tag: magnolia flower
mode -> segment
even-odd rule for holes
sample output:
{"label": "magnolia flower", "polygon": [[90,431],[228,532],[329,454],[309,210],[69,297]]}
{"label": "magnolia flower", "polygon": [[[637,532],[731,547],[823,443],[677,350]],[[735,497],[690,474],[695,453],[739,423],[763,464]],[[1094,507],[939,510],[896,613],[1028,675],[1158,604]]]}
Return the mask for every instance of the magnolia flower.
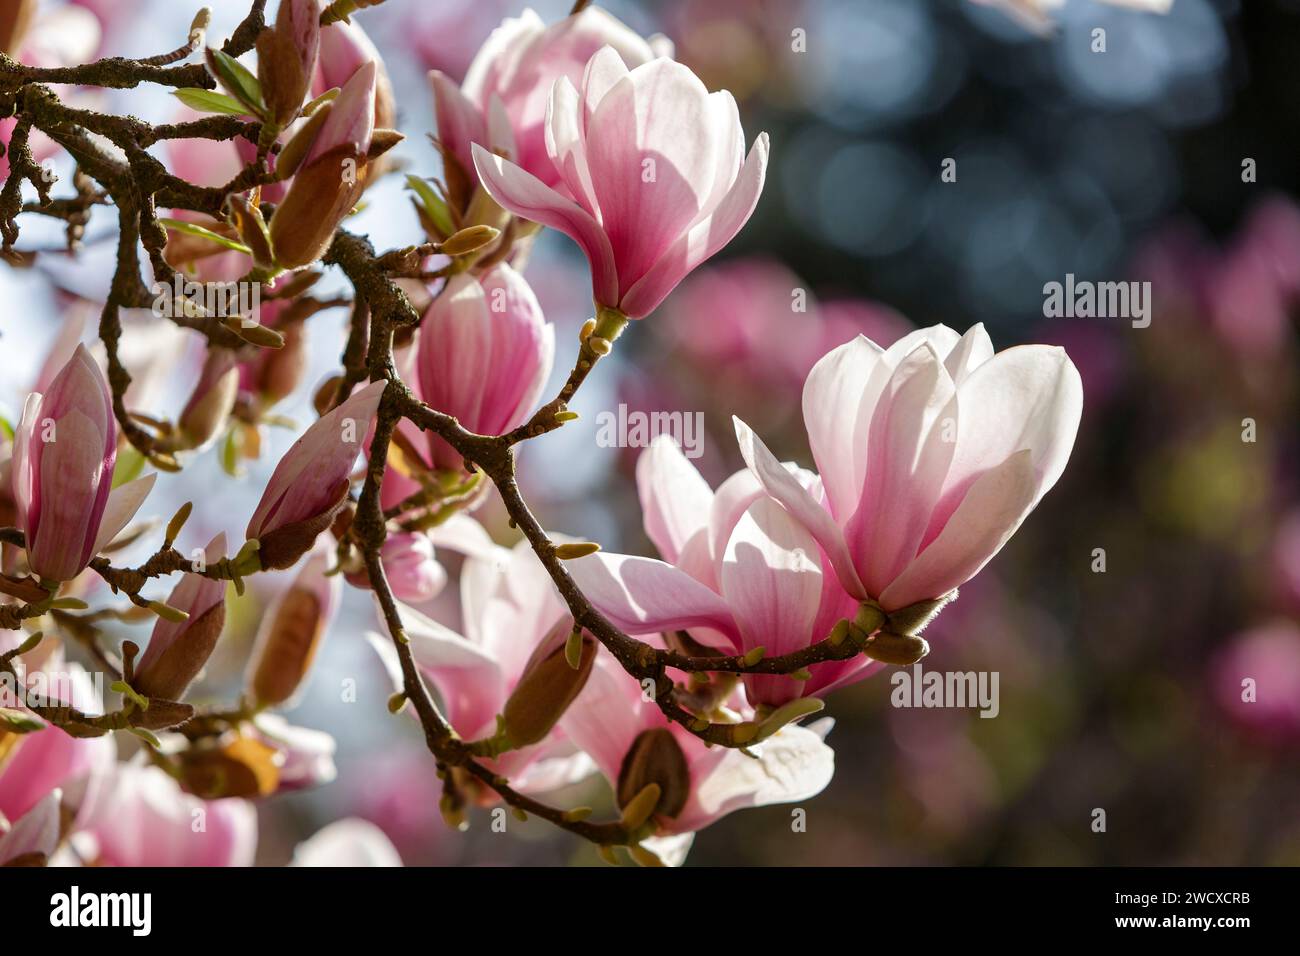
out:
{"label": "magnolia flower", "polygon": [[[462,635],[403,605],[399,610],[416,664],[442,697],[449,725],[466,741],[495,736],[498,716],[519,713],[522,736],[530,738],[549,720],[540,737],[487,762],[519,789],[531,792],[549,790],[584,777],[591,768],[554,725],[559,710],[573,698],[575,675],[585,680],[586,674],[573,671],[561,656],[573,621],[550,579],[525,542],[508,551],[494,546],[488,556],[472,555],[466,559],[461,576]],[[396,690],[402,687],[402,675],[389,636],[373,633],[366,635],[386,665]],[[513,693],[527,680],[530,699],[522,700]],[[547,666],[551,653],[560,653],[559,668]]]}
{"label": "magnolia flower", "polygon": [[278,464],[247,527],[246,537],[260,541],[259,553],[262,568],[283,569],[292,565],[311,547],[319,533],[327,528],[347,496],[351,470],[376,414],[386,381],[372,382],[313,424],[291,447]]}
{"label": "magnolia flower", "polygon": [[380,828],[368,821],[356,818],[346,818],[328,824],[295,849],[291,866],[300,867],[401,867],[402,861],[392,843]]}
{"label": "magnolia flower", "polygon": [[[141,695],[179,701],[206,663],[215,647],[224,626],[226,582],[190,572],[185,574],[167,599],[168,605],[189,615],[182,622],[159,618],[146,649],[136,665],[133,687]],[[218,562],[225,557],[226,542],[224,534],[217,534],[204,551],[204,564]]]}
{"label": "magnolia flower", "polygon": [[[384,568],[386,579],[393,594],[401,601],[417,604],[430,600],[441,592],[447,581],[446,571],[437,561],[433,541],[427,533],[413,532],[390,532],[380,549],[380,561]],[[358,587],[369,588],[371,582],[363,565],[359,570],[346,574],[348,582]]]}
{"label": "magnolia flower", "polygon": [[301,149],[299,137],[310,143],[287,171],[293,173],[294,181],[270,221],[270,239],[276,262],[284,269],[298,268],[321,258],[339,225],[355,205],[365,186],[364,167],[368,161],[375,122],[376,65],[370,61],[355,72],[332,103],[324,104],[281,153],[281,163],[288,151]]}
{"label": "magnolia flower", "polygon": [[81,857],[100,866],[203,867],[249,866],[253,862],[257,839],[257,815],[252,803],[232,797],[209,801],[185,793],[177,782],[160,767],[119,763],[91,790],[74,843]]}
{"label": "magnolia flower", "polygon": [[1083,397],[1079,374],[1062,348],[1029,344],[996,354],[981,324],[962,335],[941,325],[913,332],[885,350],[862,336],[828,353],[811,371],[803,391],[804,418],[822,486],[804,487],[741,420],[734,422],[742,453],[754,476],[823,549],[843,588],[859,600],[876,600],[887,613],[942,598],[974,576],[1002,547],[1065,469],[1079,424]]}
{"label": "magnolia flower", "polygon": [[246,685],[250,697],[262,705],[281,705],[291,700],[305,683],[322,640],[337,614],[342,594],[342,582],[338,575],[329,574],[332,552],[323,542],[316,546],[293,581],[264,616],[247,666]]}
{"label": "magnolia flower", "polygon": [[661,794],[650,817],[656,838],[644,842],[668,863],[680,863],[690,846],[691,835],[735,810],[801,800],[818,794],[830,782],[834,768],[834,753],[823,741],[821,731],[829,731],[829,721],[819,722],[815,728],[788,725],[764,741],[747,748],[753,756],[733,748],[709,747],[680,726],[669,722],[652,700],[647,700],[638,682],[624,672],[612,656],[602,650],[585,689],[561,720],[562,729],[590,756],[613,787],[620,807],[626,807],[648,784],[658,784]]}
{"label": "magnolia flower", "polygon": [[375,128],[394,128],[397,122],[395,99],[391,83],[379,52],[360,26],[355,21],[339,20],[320,29],[320,55],[312,91],[313,96],[318,96],[333,88],[342,88],[362,66],[373,62],[375,69]]}
{"label": "magnolia flower", "polygon": [[549,26],[530,8],[516,18],[508,18],[495,29],[476,55],[460,88],[439,69],[429,72],[438,116],[438,135],[443,148],[459,162],[466,174],[473,175],[472,144],[478,143],[502,153],[546,185],[570,195],[549,154],[546,141],[546,117],[551,88],[562,77],[573,85],[580,84],[586,62],[603,47],[610,46],[628,68],[640,66],[656,56],[651,44],[601,8],[588,7]]}
{"label": "magnolia flower", "polygon": [[[637,480],[646,532],[666,561],[601,552],[568,564],[585,595],[616,625],[635,636],[685,629],[696,642],[729,655],[745,653],[761,646],[769,657],[797,651],[826,637],[837,621],[854,615],[858,601],[843,590],[810,534],[782,507],[766,495],[749,470],[739,471],[713,492],[669,436],[659,436],[637,461]],[[819,695],[867,675],[877,665],[858,654],[848,660],[812,665],[808,682],[781,675],[745,675],[744,682],[750,704],[778,705],[802,696]],[[815,486],[815,475],[798,471],[793,480]]]}
{"label": "magnolia flower", "polygon": [[68,581],[82,571],[99,550],[109,543],[134,515],[156,480],[152,474],[112,489],[113,470],[116,459],[117,433],[107,381],[83,345],[79,346],[43,395],[35,392],[28,397],[15,438],[12,477],[19,526],[25,533],[29,567],[33,572],[49,582]]}
{"label": "magnolia flower", "polygon": [[[415,362],[421,399],[434,409],[455,416],[466,429],[483,434],[501,434],[522,423],[531,412],[549,376],[554,358],[554,327],[545,321],[538,301],[528,283],[507,263],[501,263],[480,279],[464,273],[451,278],[442,294],[435,298],[421,324]],[[463,460],[440,436],[429,433],[430,463],[435,468],[462,469]]]}
{"label": "magnolia flower", "polygon": [[567,77],[557,81],[551,93],[546,126],[546,148],[573,200],[527,171],[475,143],[473,159],[484,189],[512,214],[561,230],[577,242],[589,260],[596,304],[635,319],[649,314],[686,275],[726,245],[753,213],[764,183],[768,152],[767,134],[759,134],[746,160],[744,153],[744,135],[735,101],[728,92],[710,93],[689,68],[663,57],[629,70],[615,48],[606,46],[588,61],[579,91]]}

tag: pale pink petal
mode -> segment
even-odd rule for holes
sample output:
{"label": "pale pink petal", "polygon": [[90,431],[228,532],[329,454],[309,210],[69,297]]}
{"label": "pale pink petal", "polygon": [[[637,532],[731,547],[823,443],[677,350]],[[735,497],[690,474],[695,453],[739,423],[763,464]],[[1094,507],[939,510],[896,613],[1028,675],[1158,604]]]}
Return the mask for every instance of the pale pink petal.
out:
{"label": "pale pink petal", "polygon": [[735,626],[727,604],[717,594],[673,566],[653,559],[601,552],[568,563],[569,570],[586,596],[613,624],[626,632],[639,635],[698,627],[712,628],[728,636],[735,635]]}
{"label": "pale pink petal", "polygon": [[957,410],[954,386],[942,362],[929,343],[921,343],[899,364],[877,404],[869,434],[868,467],[861,495],[861,505],[848,524],[845,538],[854,543],[853,554],[856,568],[869,594],[878,595],[919,551],[933,508],[941,493],[953,452]]}
{"label": "pale pink petal", "polygon": [[712,213],[689,229],[624,295],[620,307],[630,317],[642,317],[652,312],[686,275],[721,249],[735,236],[752,215],[762,191],[767,167],[769,149],[767,133],[760,133],[731,189]]}
{"label": "pale pink petal", "polygon": [[118,486],[110,492],[98,533],[93,546],[93,553],[98,553],[108,546],[134,517],[151,491],[157,478],[156,473],[151,473]]}
{"label": "pale pink petal", "polygon": [[882,349],[864,336],[860,335],[853,340],[827,353],[810,371],[803,390],[802,411],[811,449],[826,490],[831,513],[843,522],[857,510],[866,472],[867,436],[872,408],[862,417],[864,389],[873,371],[881,361]]}
{"label": "pale pink petal", "polygon": [[589,122],[586,143],[587,160],[604,230],[608,235],[617,264],[620,289],[628,289],[668,252],[701,212],[716,171],[718,145],[714,140],[707,89],[689,68],[670,60],[656,60],[632,70],[602,98]]}
{"label": "pale pink petal", "polygon": [[16,858],[30,854],[41,854],[48,860],[53,854],[58,845],[60,832],[60,807],[62,792],[56,789],[46,795],[38,804],[17,820],[7,832],[0,836],[0,865]]}
{"label": "pale pink petal", "polygon": [[[737,524],[726,549],[720,573],[720,587],[740,630],[744,652],[762,646],[770,657],[783,655],[804,648],[813,640],[813,629],[821,602],[823,578],[818,545],[809,532],[772,498],[761,498],[754,502]],[[781,676],[754,675],[745,677],[751,702],[776,703],[798,696],[798,682]]]}
{"label": "pale pink petal", "polygon": [[611,782],[617,782],[622,762],[636,737],[641,731],[657,724],[647,713],[655,704],[644,702],[639,684],[623,670],[607,651],[600,650],[585,687],[560,720],[560,728],[575,744],[592,758],[604,776]]}
{"label": "pale pink petal", "polygon": [[971,579],[1001,548],[1014,533],[1036,499],[1038,484],[1030,451],[1015,453],[1002,464],[986,472],[976,480],[939,535],[881,594],[879,600],[885,610],[895,610],[921,601],[939,598]]}
{"label": "pale pink petal", "polygon": [[783,505],[814,537],[826,553],[846,590],[860,599],[867,596],[851,558],[843,533],[829,513],[796,478],[771,453],[763,443],[742,420],[733,416],[739,446],[745,461],[766,492]]}
{"label": "pale pink petal", "polygon": [[975,369],[957,390],[959,411],[957,440],[942,498],[932,515],[926,541],[936,536],[978,476],[1020,450],[1029,450],[1038,481],[1035,502],[1055,484],[1069,459],[1081,416],[1083,397],[1080,375],[1062,348],[1050,346],[1030,345],[1005,350]]}
{"label": "pale pink petal", "polygon": [[331,822],[295,848],[291,867],[399,867],[403,865],[399,854],[383,831],[373,823],[359,818],[346,818]]}
{"label": "pale pink petal", "polygon": [[475,144],[473,152],[476,171],[485,189],[501,206],[516,215],[559,230],[577,242],[589,260],[593,276],[593,291],[598,303],[605,305],[617,305],[618,283],[610,241],[592,216],[571,200],[567,199],[526,171]]}
{"label": "pale pink petal", "polygon": [[994,350],[992,343],[982,323],[977,323],[964,334],[958,344],[950,351],[945,360],[945,365],[954,383],[960,386],[976,368],[993,358]]}
{"label": "pale pink petal", "polygon": [[708,523],[713,494],[706,482],[682,452],[674,439],[667,435],[658,435],[639,457],[636,468],[637,485],[646,532],[664,560],[675,564],[688,540]]}
{"label": "pale pink petal", "polygon": [[473,175],[474,166],[471,147],[475,143],[488,144],[484,117],[477,106],[466,97],[451,79],[440,71],[434,70],[428,76],[434,96],[435,108],[437,116],[437,136],[443,147],[456,157],[468,175]]}
{"label": "pale pink petal", "polygon": [[675,832],[696,831],[737,809],[800,801],[815,796],[829,784],[834,772],[834,753],[813,730],[791,725],[752,749],[758,760],[736,750],[728,750],[723,758],[703,779],[695,780],[690,799],[671,829]]}

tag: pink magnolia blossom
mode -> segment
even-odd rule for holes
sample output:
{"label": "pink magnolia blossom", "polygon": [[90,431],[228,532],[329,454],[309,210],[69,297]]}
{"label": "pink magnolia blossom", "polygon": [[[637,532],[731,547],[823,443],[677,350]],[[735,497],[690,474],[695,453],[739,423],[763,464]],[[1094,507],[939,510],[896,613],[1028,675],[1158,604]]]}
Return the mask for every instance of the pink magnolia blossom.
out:
{"label": "pink magnolia blossom", "polygon": [[[190,572],[184,574],[167,599],[166,604],[187,614],[187,618],[179,622],[158,618],[145,651],[136,664],[134,687],[141,694],[171,700],[180,700],[209,658],[221,634],[225,619],[226,582]],[[206,563],[216,563],[225,557],[226,541],[224,534],[217,534],[206,547],[203,558]]]}
{"label": "pink magnolia blossom", "polygon": [[474,142],[501,152],[540,181],[569,195],[546,147],[546,117],[551,89],[560,78],[579,85],[587,62],[606,45],[613,49],[629,69],[653,60],[652,45],[601,8],[588,7],[547,27],[532,9],[527,9],[517,18],[506,18],[478,51],[461,87],[438,69],[430,73],[438,117],[439,140],[471,176],[474,169],[471,147]]}
{"label": "pink magnolia blossom", "polygon": [[820,470],[821,487],[807,488],[773,457],[761,440],[738,418],[735,425],[742,453],[758,481],[821,546],[845,590],[861,600],[875,599],[887,612],[943,597],[975,575],[997,553],[1060,476],[1068,460],[1080,420],[1083,396],[1079,374],[1062,348],[1030,345],[995,353],[982,324],[973,327],[963,336],[942,325],[913,332],[886,350],[862,336],[828,353],[811,371],[803,392],[803,413],[813,455]]}
{"label": "pink magnolia blossom", "polygon": [[[552,369],[555,347],[553,326],[546,322],[531,287],[508,263],[501,263],[480,279],[464,273],[450,279],[445,290],[432,303],[421,324],[416,356],[416,371],[421,399],[433,408],[456,417],[465,428],[483,434],[500,434],[522,423],[534,407]],[[433,468],[457,469],[464,467],[461,458],[442,438],[430,433],[429,444]]]}
{"label": "pink magnolia blossom", "polygon": [[[390,532],[381,547],[380,557],[387,581],[395,597],[407,603],[418,604],[433,599],[447,583],[447,572],[437,560],[433,542],[427,533],[411,532]],[[371,587],[364,567],[347,575],[348,582],[364,589]]]}
{"label": "pink magnolia blossom", "polygon": [[[401,606],[401,615],[417,666],[440,694],[450,726],[466,741],[491,737],[511,695],[540,643],[563,641],[573,622],[547,574],[525,541],[510,551],[494,546],[487,555],[470,555],[461,571],[462,634],[456,632],[409,607]],[[556,727],[542,741],[507,752],[488,763],[512,780],[512,786],[530,792],[550,790],[588,775],[591,766]],[[401,674],[389,636],[372,633],[367,636],[385,664],[396,689],[401,688]]]}
{"label": "pink magnolia blossom", "polygon": [[200,866],[211,867],[250,866],[253,862],[257,840],[257,812],[251,803],[235,797],[206,801],[184,792],[176,781],[159,767],[119,762],[90,792],[76,839],[80,855],[98,865],[119,866],[182,867]]}
{"label": "pink magnolia blossom", "polygon": [[566,77],[557,81],[551,93],[546,126],[546,147],[572,200],[524,169],[475,143],[474,162],[484,189],[512,214],[561,230],[577,242],[590,261],[596,305],[616,309],[632,319],[648,315],[686,275],[725,246],[751,216],[762,189],[768,162],[767,134],[759,134],[746,160],[743,133],[735,100],[726,91],[711,94],[687,67],[662,57],[630,70],[613,47],[604,47],[587,62],[580,91]]}
{"label": "pink magnolia blossom", "polygon": [[18,524],[25,533],[29,565],[34,573],[49,581],[67,581],[79,574],[99,550],[109,543],[134,515],[156,480],[152,474],[112,489],[113,468],[116,460],[117,432],[107,381],[83,345],[79,346],[44,394],[32,393],[28,398],[16,433],[12,473],[13,493],[18,511]]}
{"label": "pink magnolia blossom", "polygon": [[282,569],[295,563],[311,546],[319,532],[325,529],[346,496],[351,471],[376,414],[386,382],[378,381],[369,384],[309,427],[281,459],[270,479],[247,527],[246,537],[261,540],[262,567]]}
{"label": "pink magnolia blossom", "polygon": [[665,797],[682,804],[675,814],[658,813],[653,817],[657,837],[644,843],[670,864],[680,863],[690,847],[690,835],[737,809],[803,800],[821,792],[833,778],[834,753],[823,741],[821,731],[829,730],[829,720],[810,727],[788,725],[766,740],[749,748],[754,757],[732,748],[708,747],[680,725],[670,723],[653,701],[646,701],[639,683],[625,672],[609,653],[601,650],[586,687],[561,720],[562,728],[594,761],[611,785],[619,791],[630,750],[645,732],[667,733],[680,752],[687,779],[659,782]]}
{"label": "pink magnolia blossom", "polygon": [[291,865],[297,867],[399,867],[403,865],[400,856],[390,840],[378,826],[366,820],[355,818],[345,818],[328,824],[295,849]]}
{"label": "pink magnolia blossom", "polygon": [[[826,637],[836,622],[855,613],[858,601],[845,592],[812,536],[780,505],[765,494],[757,479],[746,469],[735,474],[713,492],[669,436],[659,436],[637,461],[637,479],[646,532],[666,561],[603,552],[569,563],[572,574],[594,604],[620,628],[637,636],[686,629],[695,641],[728,654],[744,653],[761,646],[768,657],[790,653]],[[879,666],[860,654],[848,660],[812,665],[808,682],[782,675],[746,675],[744,681],[750,703],[778,705],[802,696],[819,695],[863,677]],[[791,480],[815,486],[815,475],[800,471]]]}

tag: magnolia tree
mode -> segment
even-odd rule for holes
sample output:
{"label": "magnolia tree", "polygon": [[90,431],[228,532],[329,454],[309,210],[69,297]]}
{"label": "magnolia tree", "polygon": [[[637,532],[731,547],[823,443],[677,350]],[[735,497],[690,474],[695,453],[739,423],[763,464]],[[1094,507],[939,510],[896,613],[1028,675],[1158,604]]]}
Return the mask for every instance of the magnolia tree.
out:
{"label": "magnolia tree", "polygon": [[[779,461],[739,416],[734,435],[746,467],[712,489],[671,439],[659,438],[637,462],[637,492],[655,556],[614,554],[543,527],[519,491],[515,451],[576,419],[568,404],[622,335],[632,337],[680,281],[730,242],[756,209],[770,162],[768,136],[745,131],[731,94],[708,90],[662,38],[645,39],[594,6],[548,24],[529,11],[494,30],[461,83],[431,73],[442,178],[410,177],[424,236],[382,252],[347,226],[368,188],[392,170],[395,106],[382,58],[362,32],[363,0],[283,0],[270,23],[259,0],[225,42],[207,46],[205,10],[180,48],[151,58],[62,63],[23,53],[41,22],[29,1],[3,3],[0,108],[8,125],[0,230],[11,258],[25,216],[60,218],[74,248],[92,211],[117,218],[117,254],[90,349],[72,332],[58,341],[5,447],[9,520],[3,530],[0,672],[16,695],[0,713],[0,862],[38,864],[67,858],[103,863],[237,863],[252,860],[255,800],[327,777],[331,741],[274,713],[294,702],[347,587],[371,592],[378,624],[370,639],[395,681],[388,709],[417,720],[440,779],[443,817],[464,827],[474,806],[506,806],[596,843],[609,861],[680,862],[696,831],[736,809],[813,797],[832,779],[827,720],[806,723],[831,692],[928,653],[921,630],[999,550],[1063,472],[1081,415],[1081,379],[1061,348],[1028,345],[996,353],[984,329],[923,328],[884,348],[862,336],[830,349],[807,376],[801,404],[814,471]],[[118,561],[120,547],[158,534],[138,524],[158,472],[179,472],[215,443],[228,464],[258,455],[258,428],[303,379],[306,318],[341,301],[313,298],[312,285],[331,268],[347,279],[350,325],[335,374],[314,397],[319,415],[277,464],[239,540],[185,541],[186,503],[135,567]],[[548,227],[573,239],[588,260],[594,313],[560,359],[572,367],[557,395],[542,395],[557,345],[522,269],[536,235]],[[206,358],[183,408],[141,408],[124,355],[141,311],[206,343]],[[225,705],[197,707],[186,698],[222,638],[228,592],[259,575],[285,578],[250,651],[242,694]],[[148,86],[168,90],[203,117],[161,125],[85,107],[83,91]],[[463,552],[459,633],[416,609],[446,582],[434,545]],[[609,782],[616,815],[560,804],[546,793],[596,771]],[[354,825],[340,823],[299,853],[303,859],[374,860]],[[470,515],[495,495],[523,539],[511,549],[494,543]],[[236,160],[237,173],[219,188],[194,183],[193,164],[220,154]],[[152,619],[148,642],[109,644],[104,624]],[[53,182],[41,158],[57,149],[76,161],[70,192]],[[91,674],[103,672],[111,694],[98,701]]]}

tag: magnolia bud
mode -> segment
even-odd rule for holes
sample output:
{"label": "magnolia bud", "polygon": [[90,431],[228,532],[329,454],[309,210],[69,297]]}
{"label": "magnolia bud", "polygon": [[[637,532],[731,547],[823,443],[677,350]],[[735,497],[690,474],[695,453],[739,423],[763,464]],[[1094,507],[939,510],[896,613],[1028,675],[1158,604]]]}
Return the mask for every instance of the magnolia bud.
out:
{"label": "magnolia bud", "polygon": [[319,7],[316,0],[281,0],[274,28],[263,30],[256,42],[258,57],[258,76],[270,120],[278,126],[284,126],[294,118],[303,104],[316,68],[320,44]]}
{"label": "magnolia bud", "polygon": [[660,796],[653,813],[672,818],[677,817],[684,808],[690,793],[690,777],[688,764],[680,746],[671,731],[666,728],[652,728],[641,732],[634,741],[621,765],[616,791],[620,808],[625,808],[651,783],[660,788]]}
{"label": "magnolia bud", "polygon": [[258,390],[266,406],[273,405],[292,394],[301,383],[307,371],[308,359],[305,333],[301,322],[292,322],[279,329],[285,342],[281,349],[267,353],[260,367],[257,380]]}
{"label": "magnolia bud", "polygon": [[914,664],[929,653],[929,645],[924,639],[913,635],[901,635],[885,630],[881,630],[863,646],[863,652],[869,657],[883,663],[904,666]]}
{"label": "magnolia bud", "polygon": [[318,548],[263,622],[248,667],[246,686],[251,697],[261,705],[277,706],[291,699],[309,672],[322,638],[337,608],[341,583],[337,576],[326,577],[329,555],[328,549]]}
{"label": "magnolia bud", "polygon": [[513,745],[520,747],[536,743],[545,738],[586,684],[599,646],[593,637],[584,633],[577,667],[572,667],[566,657],[566,647],[569,631],[565,627],[539,644],[526,666],[520,679],[505,705],[503,714],[506,734]]}
{"label": "magnolia bud", "polygon": [[888,616],[888,625],[891,630],[901,634],[914,635],[920,633],[938,614],[946,605],[957,598],[958,592],[954,590],[941,598],[921,602],[890,612]]}
{"label": "magnolia bud", "polygon": [[[141,696],[178,702],[207,662],[220,636],[225,620],[225,581],[209,579],[197,573],[186,573],[169,597],[167,605],[180,613],[160,618],[153,631],[148,646],[136,665],[131,687]],[[211,564],[225,557],[225,535],[219,533],[205,549],[205,560]]]}
{"label": "magnolia bud", "polygon": [[240,377],[234,354],[225,349],[211,349],[208,354],[198,382],[179,418],[178,424],[188,448],[202,448],[214,439],[226,422],[237,400]]}

